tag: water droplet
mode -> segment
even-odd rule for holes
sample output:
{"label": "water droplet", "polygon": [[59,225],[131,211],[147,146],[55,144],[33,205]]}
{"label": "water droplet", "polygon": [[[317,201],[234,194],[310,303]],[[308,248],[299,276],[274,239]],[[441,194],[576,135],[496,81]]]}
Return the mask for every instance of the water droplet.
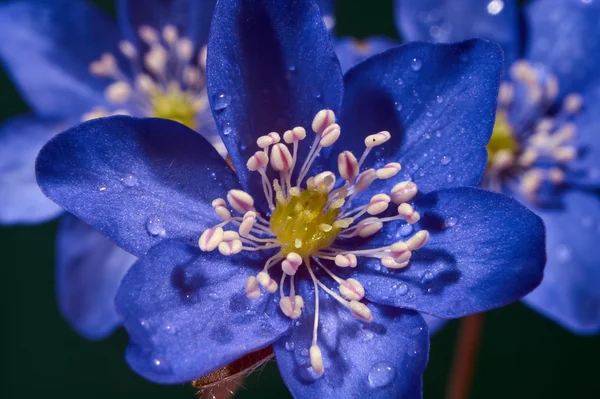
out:
{"label": "water droplet", "polygon": [[448,183],[452,183],[454,180],[454,175],[452,174],[448,174],[446,177],[447,184]]}
{"label": "water droplet", "polygon": [[289,64],[288,67],[288,71],[292,72],[296,71],[296,67],[295,64],[291,63],[293,64]]}
{"label": "water droplet", "polygon": [[435,134],[436,136],[436,137],[440,138],[442,136],[442,132],[438,130],[438,132],[437,130]]}
{"label": "water droplet", "polygon": [[146,227],[149,234],[153,236],[164,236],[165,234],[165,228],[164,228],[162,220],[157,216],[151,216],[146,223]]}
{"label": "water droplet", "polygon": [[307,348],[303,348],[300,353],[303,356],[309,356],[309,350]]}
{"label": "water droplet", "polygon": [[444,156],[440,159],[440,163],[443,165],[447,165],[451,163],[452,159],[450,156]]}
{"label": "water droplet", "polygon": [[223,135],[228,136],[233,130],[230,123],[228,122],[224,124],[222,130]]}
{"label": "water droplet", "polygon": [[487,8],[488,13],[492,15],[496,15],[500,13],[504,7],[504,3],[503,0],[493,0],[488,3]]}
{"label": "water droplet", "polygon": [[414,229],[412,225],[408,224],[404,224],[399,228],[399,232],[402,236],[406,236],[410,235],[413,231]]}
{"label": "water droplet", "polygon": [[320,91],[319,87],[315,86],[314,85],[311,89],[312,96],[315,98],[321,98],[322,95]]}
{"label": "water droplet", "polygon": [[449,227],[454,227],[457,223],[457,218],[455,217],[449,217],[446,221],[446,226]]}
{"label": "water droplet", "polygon": [[418,345],[417,343],[413,341],[408,344],[407,353],[409,356],[413,357],[417,356],[418,352]]}
{"label": "water droplet", "polygon": [[427,111],[426,114],[427,117],[431,117],[434,115],[429,111]]}
{"label": "water droplet", "polygon": [[136,176],[132,174],[130,174],[121,178],[120,181],[125,187],[134,187],[138,185],[138,180]]}
{"label": "water droplet", "polygon": [[422,61],[418,58],[413,58],[411,61],[411,65],[410,65],[412,70],[415,71],[415,72],[420,70],[422,66]]}
{"label": "water droplet", "polygon": [[214,110],[217,111],[221,111],[225,109],[230,103],[230,97],[222,91],[217,91],[213,96],[213,101],[212,105]]}
{"label": "water droplet", "polygon": [[403,107],[403,106],[401,102],[395,102],[395,107],[397,111],[401,111]]}
{"label": "water droplet", "polygon": [[169,324],[166,324],[164,328],[166,332],[168,332],[170,334],[176,334],[177,332],[176,327],[173,326]]}
{"label": "water droplet", "polygon": [[218,296],[216,292],[212,292],[208,294],[209,298],[213,300],[217,300],[218,298]]}
{"label": "water droplet", "polygon": [[403,283],[402,283],[398,285],[397,290],[398,295],[400,295],[402,296],[407,294],[409,290],[407,285]]}
{"label": "water droplet", "polygon": [[293,351],[295,345],[293,341],[287,341],[286,343],[285,341],[285,346],[286,350],[291,351]]}
{"label": "water droplet", "polygon": [[368,380],[370,385],[374,388],[381,388],[386,386],[392,383],[395,377],[395,370],[392,364],[386,361],[381,361],[372,365],[368,373]]}
{"label": "water droplet", "polygon": [[169,369],[166,363],[163,359],[156,357],[158,358],[154,358],[151,362],[152,369],[156,372],[160,373],[164,373],[168,372]]}
{"label": "water droplet", "polygon": [[422,282],[424,283],[429,282],[434,279],[434,275],[432,272],[428,271],[424,273],[422,277]]}
{"label": "water droplet", "polygon": [[418,327],[412,330],[411,335],[416,336],[420,335],[424,331],[423,327]]}
{"label": "water droplet", "polygon": [[442,96],[438,96],[440,95],[436,96],[436,99],[437,103],[442,103],[444,101]]}
{"label": "water droplet", "polygon": [[399,78],[396,79],[396,83],[400,86],[404,85],[404,83],[403,79],[399,77]]}
{"label": "water droplet", "polygon": [[365,341],[369,341],[373,339],[374,337],[374,336],[373,332],[369,331],[365,331],[365,333],[363,335],[363,340]]}
{"label": "water droplet", "polygon": [[107,190],[106,186],[102,185],[101,184],[98,188],[98,190],[102,192]]}

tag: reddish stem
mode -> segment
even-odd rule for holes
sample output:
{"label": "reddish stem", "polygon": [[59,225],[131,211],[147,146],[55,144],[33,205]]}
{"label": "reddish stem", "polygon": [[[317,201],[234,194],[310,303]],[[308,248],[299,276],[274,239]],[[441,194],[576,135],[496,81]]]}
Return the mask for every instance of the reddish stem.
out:
{"label": "reddish stem", "polygon": [[484,313],[479,313],[463,318],[460,323],[460,327],[457,339],[455,352],[449,381],[446,392],[446,399],[468,399],[472,384],[475,367],[480,345],[484,321]]}

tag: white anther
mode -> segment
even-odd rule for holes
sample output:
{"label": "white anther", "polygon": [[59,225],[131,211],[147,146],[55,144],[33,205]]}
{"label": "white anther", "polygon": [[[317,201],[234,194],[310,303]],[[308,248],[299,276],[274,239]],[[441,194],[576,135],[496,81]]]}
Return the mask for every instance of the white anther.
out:
{"label": "white anther", "polygon": [[248,210],[254,210],[254,201],[252,197],[247,193],[241,190],[233,189],[228,192],[227,196],[227,200],[231,207],[235,210],[241,214],[245,214]]}
{"label": "white anther", "polygon": [[398,214],[410,224],[414,224],[418,222],[420,220],[420,216],[418,212],[414,211],[413,207],[410,205],[406,203],[402,203],[397,207]]}
{"label": "white anther", "polygon": [[178,34],[177,29],[174,25],[167,25],[163,27],[162,34],[164,41],[172,46],[178,39]]}
{"label": "white anther", "polygon": [[417,185],[412,182],[400,182],[393,187],[391,191],[391,197],[392,201],[396,204],[400,204],[405,203],[413,199],[417,193],[418,189]]}
{"label": "white anther", "polygon": [[[388,256],[387,257],[383,257],[381,260],[381,264],[385,267],[391,269],[400,269],[405,267],[408,266],[409,262],[407,261],[400,263],[396,262],[395,258]],[[409,256],[410,258],[410,252],[408,252]]]}
{"label": "white anther", "polygon": [[328,193],[334,187],[335,183],[335,176],[331,171],[327,171],[320,173],[313,178],[312,183],[314,188],[324,187]]}
{"label": "white anther", "polygon": [[391,137],[390,133],[387,131],[381,131],[381,132],[367,136],[364,141],[365,145],[367,148],[371,148],[375,146],[383,144],[388,141]]}
{"label": "white anther", "polygon": [[306,130],[302,127],[296,127],[291,130],[286,131],[284,134],[283,138],[285,142],[289,144],[303,140],[306,136]]}
{"label": "white anther", "polygon": [[223,241],[218,245],[218,249],[221,254],[227,256],[233,255],[237,254],[242,251],[243,248],[242,243],[239,239],[233,239],[235,240],[227,241]]}
{"label": "white anther", "polygon": [[356,182],[354,192],[359,193],[367,189],[377,178],[377,174],[375,169],[368,169],[359,175]]}
{"label": "white anther", "polygon": [[270,159],[271,165],[276,171],[288,171],[292,165],[293,159],[291,154],[289,150],[285,144],[279,143],[273,146]]}
{"label": "white anther", "polygon": [[142,91],[146,93],[151,93],[155,90],[156,86],[153,80],[149,75],[145,74],[139,74],[136,78],[135,83],[136,87],[140,89]]}
{"label": "white anther", "polygon": [[319,135],[323,133],[325,129],[335,122],[335,115],[333,111],[328,109],[326,109],[318,112],[315,116],[312,123],[312,129],[315,133]]}
{"label": "white anther", "polygon": [[566,146],[555,149],[553,153],[556,160],[562,163],[566,163],[571,161],[575,159],[577,156],[577,151],[575,147],[567,146]]}
{"label": "white anther", "polygon": [[136,58],[137,56],[137,51],[134,45],[130,42],[126,40],[121,40],[119,43],[119,48],[122,54],[124,54],[127,58],[132,59]]}
{"label": "white anther", "polygon": [[257,151],[254,155],[250,157],[246,164],[248,169],[251,171],[255,171],[259,169],[264,168],[268,163],[269,159],[267,154],[263,151]]}
{"label": "white anther", "polygon": [[205,70],[206,70],[207,56],[207,45],[204,45],[200,50],[197,57],[198,61],[198,65],[199,65]]}
{"label": "white anther", "polygon": [[246,280],[245,284],[245,288],[246,296],[250,299],[258,299],[260,296],[260,291],[256,277],[252,276],[249,276]]}
{"label": "white anther", "polygon": [[548,171],[548,177],[552,183],[556,184],[560,184],[564,182],[565,178],[565,173],[559,168],[553,168]]}
{"label": "white anther", "polygon": [[413,251],[421,248],[428,242],[429,236],[429,232],[426,230],[420,230],[414,235],[409,239],[406,241],[406,245],[410,251]]}
{"label": "white anther", "polygon": [[[184,67],[183,74],[183,81],[187,84],[191,86],[193,86],[199,84],[201,76],[199,69],[195,67],[189,65]],[[202,106],[196,108],[201,111],[202,107]],[[197,103],[200,105],[203,104],[201,101]]]}
{"label": "white anther", "polygon": [[500,150],[495,153],[491,159],[491,168],[497,170],[506,170],[514,165],[515,157],[511,151],[507,150]]}
{"label": "white anther", "polygon": [[398,173],[401,169],[401,167],[400,163],[399,163],[394,162],[386,164],[383,168],[377,170],[377,177],[380,179],[387,179],[392,177],[398,174]]}
{"label": "white anther", "polygon": [[215,211],[220,218],[225,221],[231,220],[231,214],[229,210],[227,209],[225,201],[221,198],[216,199],[212,201],[212,206]]}
{"label": "white anther", "polygon": [[353,268],[357,266],[357,257],[353,254],[338,254],[335,258],[335,264],[340,267],[349,267]]}
{"label": "white anther", "polygon": [[351,300],[350,305],[349,304],[351,313],[354,317],[362,321],[369,323],[373,321],[373,317],[371,312],[368,307],[364,304],[355,300]]}
{"label": "white anther", "polygon": [[399,242],[396,242],[390,246],[390,251],[393,258],[397,258],[401,256],[403,254],[410,250],[405,242],[401,241],[397,241]]}
{"label": "white anther", "polygon": [[339,291],[341,295],[345,298],[349,300],[356,300],[356,301],[360,300],[364,297],[365,293],[364,287],[356,279],[349,278],[339,286]]}
{"label": "white anther", "polygon": [[536,192],[540,187],[542,183],[543,179],[543,172],[539,169],[532,169],[522,174],[521,182],[521,189],[525,195],[530,195]]}
{"label": "white anther", "polygon": [[547,96],[549,100],[553,100],[557,97],[559,89],[559,86],[557,78],[553,75],[551,75],[547,77],[546,86],[546,96]]}
{"label": "white anther", "polygon": [[290,252],[282,262],[281,264],[283,272],[291,276],[295,274],[302,263],[302,257],[298,254],[294,252]]}
{"label": "white anther", "polygon": [[257,139],[257,145],[261,148],[265,148],[269,147],[269,146],[280,142],[280,138],[279,134],[275,132],[272,132],[267,135],[261,136]]}
{"label": "white anther", "polygon": [[223,240],[224,242],[228,242],[236,240],[239,240],[240,238],[239,234],[235,231],[231,230],[226,230],[228,231],[224,231]]}
{"label": "white anther", "polygon": [[340,126],[336,123],[334,123],[329,126],[322,132],[320,142],[319,140],[319,145],[326,148],[330,146],[336,142],[340,136],[341,132]]}
{"label": "white anther", "polygon": [[91,111],[84,114],[82,116],[81,120],[82,122],[102,117],[108,116],[109,114],[107,110],[101,107],[96,107],[91,110]]}
{"label": "white anther", "polygon": [[508,82],[502,82],[500,86],[498,99],[500,103],[507,105],[508,104],[512,101],[514,94],[514,88],[512,84]]}
{"label": "white anther", "polygon": [[367,212],[371,215],[376,215],[381,213],[385,211],[388,207],[391,199],[388,195],[384,194],[377,194],[372,197],[367,208]]}
{"label": "white anther", "polygon": [[383,227],[383,223],[376,218],[372,217],[364,219],[357,224],[356,231],[359,236],[363,238],[369,237],[375,234],[380,231]]}
{"label": "white anther", "polygon": [[105,53],[101,55],[99,60],[91,63],[89,68],[91,73],[97,76],[109,76],[115,71],[117,63],[115,57],[109,53]]}
{"label": "white anther", "polygon": [[312,366],[313,370],[316,374],[321,375],[324,373],[324,367],[323,360],[320,348],[316,345],[312,345],[309,350],[311,366]]}
{"label": "white anther", "polygon": [[117,81],[117,82],[110,84],[105,90],[104,96],[111,102],[119,104],[125,103],[130,97],[131,93],[131,88],[129,84],[125,82],[121,81]]}
{"label": "white anther", "polygon": [[348,228],[354,221],[354,219],[352,218],[346,218],[342,219],[339,219],[335,221],[334,220],[333,227],[343,229]]}
{"label": "white anther", "polygon": [[152,72],[156,74],[162,74],[166,66],[168,59],[168,54],[166,50],[162,46],[158,45],[153,45],[144,57],[144,65]]}
{"label": "white anther", "polygon": [[304,305],[303,298],[296,294],[293,302],[290,296],[285,296],[280,299],[280,307],[283,313],[288,317],[292,319],[298,319],[302,313],[302,309]]}
{"label": "white anther", "polygon": [[203,251],[211,251],[215,249],[222,242],[224,233],[223,229],[220,227],[214,227],[205,230],[202,234],[199,240],[199,248]]}
{"label": "white anther", "polygon": [[177,54],[179,58],[183,60],[188,61],[190,60],[193,54],[193,43],[190,39],[186,38],[182,38],[177,41],[176,48]]}
{"label": "white anther", "polygon": [[142,40],[151,45],[157,42],[158,42],[159,38],[158,33],[155,29],[147,25],[143,25],[139,27],[138,33]]}
{"label": "white anther", "polygon": [[277,291],[278,285],[269,275],[268,273],[263,271],[263,272],[258,273],[256,277],[258,282],[262,286],[270,293],[274,293]]}
{"label": "white anther", "polygon": [[563,106],[565,111],[570,114],[574,114],[579,113],[583,105],[583,97],[578,94],[572,93],[565,97],[563,102]]}
{"label": "white anther", "polygon": [[323,223],[322,223],[318,225],[319,230],[320,230],[324,232],[328,232],[332,230],[333,226],[329,224]]}
{"label": "white anther", "polygon": [[256,212],[252,211],[249,211],[244,214],[243,219],[239,227],[238,231],[240,236],[244,237],[248,237],[252,228],[254,225],[257,216]]}
{"label": "white anther", "polygon": [[349,151],[345,151],[340,153],[338,157],[338,168],[340,176],[344,179],[348,181],[354,181],[359,172],[359,166],[357,161],[354,155]]}

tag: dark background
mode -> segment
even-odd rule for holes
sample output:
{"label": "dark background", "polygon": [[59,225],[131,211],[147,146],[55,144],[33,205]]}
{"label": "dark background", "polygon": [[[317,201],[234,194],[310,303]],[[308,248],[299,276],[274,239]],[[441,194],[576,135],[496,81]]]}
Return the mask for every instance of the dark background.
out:
{"label": "dark background", "polygon": [[[161,386],[147,382],[130,371],[122,358],[128,336],[121,330],[111,338],[102,342],[90,343],[73,333],[60,317],[55,301],[53,269],[55,222],[38,226],[0,228],[0,308],[1,312],[0,343],[0,399],[49,397],[98,399],[117,398],[193,398],[194,390],[188,386]],[[474,379],[472,398],[597,398],[600,357],[600,336],[586,337],[575,336],[521,304],[516,304],[487,313],[481,350]],[[397,37],[392,17],[392,0],[338,0],[336,34],[363,37],[374,34],[380,34]],[[429,365],[424,378],[425,398],[443,398],[459,322],[453,321],[433,338]],[[240,398],[283,398],[290,397],[273,362],[262,371],[248,378],[236,396]],[[28,110],[6,75],[0,70],[0,121]],[[111,14],[115,12],[111,0],[93,1]]]}

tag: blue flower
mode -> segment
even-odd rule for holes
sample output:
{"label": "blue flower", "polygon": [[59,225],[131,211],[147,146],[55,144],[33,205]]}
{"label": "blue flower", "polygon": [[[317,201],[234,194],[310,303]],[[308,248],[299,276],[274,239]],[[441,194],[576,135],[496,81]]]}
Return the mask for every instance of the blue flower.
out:
{"label": "blue flower", "polygon": [[[428,357],[428,328],[417,311],[443,317],[457,317],[505,305],[530,292],[541,280],[545,261],[543,222],[514,199],[479,189],[460,187],[478,183],[486,166],[486,144],[492,131],[502,58],[498,46],[478,39],[454,45],[410,44],[371,58],[343,76],[320,12],[312,1],[291,1],[283,8],[278,0],[231,0],[217,3],[208,47],[207,78],[211,108],[235,172],[202,137],[174,121],[113,117],[86,122],[55,137],[41,151],[37,161],[38,182],[46,195],[110,237],[122,247],[140,258],[123,280],[115,301],[132,340],[125,356],[133,369],[148,379],[164,384],[191,381],[251,352],[272,345],[283,378],[294,397],[421,397],[421,376]],[[119,181],[123,175],[136,176],[137,185],[125,188]],[[419,68],[410,68],[411,60],[419,60]],[[440,132],[426,138],[427,131]]]}
{"label": "blue flower", "polygon": [[548,264],[543,283],[524,299],[525,303],[573,332],[584,334],[600,332],[600,247],[600,200],[596,191],[600,186],[600,139],[597,133],[600,128],[600,65],[595,55],[600,52],[600,2],[591,0],[537,0],[525,7],[522,19],[515,1],[495,0],[487,2],[466,0],[460,1],[429,0],[417,2],[398,0],[396,14],[399,28],[406,39],[448,42],[476,37],[493,40],[502,46],[505,54],[505,75],[500,91],[495,130],[488,148],[491,157],[482,186],[513,195],[542,217],[547,229]]}
{"label": "blue flower", "polygon": [[[32,110],[30,114],[19,116],[0,125],[0,224],[33,224],[47,221],[64,214],[63,209],[47,199],[39,190],[34,177],[34,160],[43,144],[57,133],[86,119],[118,113],[142,116],[152,115],[178,120],[198,130],[218,145],[219,141],[210,112],[206,95],[203,58],[214,1],[174,0],[170,1],[148,0],[143,5],[133,0],[118,0],[119,25],[91,5],[82,1],[48,0],[38,1],[3,2],[0,6],[0,59]],[[91,339],[103,338],[121,323],[114,307],[114,297],[121,279],[136,258],[114,245],[102,235],[68,214],[61,222],[57,242],[57,291],[61,311],[70,324],[81,334]],[[132,177],[123,175],[122,182],[124,186],[137,184]]]}

